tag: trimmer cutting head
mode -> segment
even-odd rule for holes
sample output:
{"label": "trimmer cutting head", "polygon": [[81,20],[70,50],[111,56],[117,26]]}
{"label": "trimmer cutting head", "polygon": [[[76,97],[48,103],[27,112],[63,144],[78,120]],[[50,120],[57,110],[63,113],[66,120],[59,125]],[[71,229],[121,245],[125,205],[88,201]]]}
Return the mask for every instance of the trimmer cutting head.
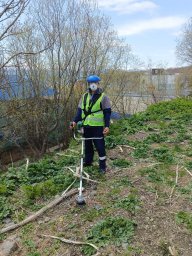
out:
{"label": "trimmer cutting head", "polygon": [[78,196],[76,200],[77,205],[81,206],[86,204],[85,200],[83,196]]}

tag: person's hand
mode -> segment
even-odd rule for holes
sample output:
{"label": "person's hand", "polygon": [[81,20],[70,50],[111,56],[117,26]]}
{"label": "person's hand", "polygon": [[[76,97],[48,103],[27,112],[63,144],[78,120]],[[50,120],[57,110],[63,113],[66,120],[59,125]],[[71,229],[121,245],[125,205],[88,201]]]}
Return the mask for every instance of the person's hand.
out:
{"label": "person's hand", "polygon": [[104,136],[105,135],[108,135],[109,131],[109,127],[105,127],[103,131]]}
{"label": "person's hand", "polygon": [[70,123],[70,129],[74,129],[76,125],[76,121],[75,123],[74,121]]}

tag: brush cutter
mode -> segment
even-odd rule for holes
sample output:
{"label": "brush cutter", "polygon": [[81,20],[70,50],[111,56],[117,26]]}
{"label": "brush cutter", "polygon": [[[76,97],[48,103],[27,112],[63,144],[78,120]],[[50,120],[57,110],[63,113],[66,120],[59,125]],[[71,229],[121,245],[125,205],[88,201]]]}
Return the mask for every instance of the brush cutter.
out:
{"label": "brush cutter", "polygon": [[[81,151],[80,168],[80,181],[79,190],[79,194],[76,200],[77,204],[80,205],[85,205],[86,203],[82,193],[83,186],[82,188],[83,174],[83,168],[84,152],[85,140],[102,139],[104,138],[102,137],[97,137],[87,138],[83,137],[83,130],[82,123],[80,122],[78,122],[77,127],[77,131],[82,135],[81,137],[77,137],[75,131],[74,127],[73,130],[73,136],[76,141],[81,141]],[[72,126],[72,123],[70,123],[70,126]]]}

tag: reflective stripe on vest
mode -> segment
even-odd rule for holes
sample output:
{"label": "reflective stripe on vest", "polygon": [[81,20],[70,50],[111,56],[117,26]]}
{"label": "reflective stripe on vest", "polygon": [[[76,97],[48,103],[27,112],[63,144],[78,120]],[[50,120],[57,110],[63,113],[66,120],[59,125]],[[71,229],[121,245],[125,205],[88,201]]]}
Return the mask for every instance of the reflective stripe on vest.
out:
{"label": "reflective stripe on vest", "polygon": [[[94,126],[104,126],[104,115],[102,110],[101,109],[101,102],[103,98],[104,94],[103,92],[101,95],[93,105],[91,109],[91,112],[95,112],[96,113],[92,113],[88,115],[87,115],[86,119],[85,117],[84,108],[84,98],[86,94],[84,94],[82,101],[82,118],[83,120],[85,118],[83,124],[85,125]],[[87,112],[89,107],[91,95],[89,93],[86,100],[86,104],[85,108]],[[96,112],[94,111],[98,111]]]}

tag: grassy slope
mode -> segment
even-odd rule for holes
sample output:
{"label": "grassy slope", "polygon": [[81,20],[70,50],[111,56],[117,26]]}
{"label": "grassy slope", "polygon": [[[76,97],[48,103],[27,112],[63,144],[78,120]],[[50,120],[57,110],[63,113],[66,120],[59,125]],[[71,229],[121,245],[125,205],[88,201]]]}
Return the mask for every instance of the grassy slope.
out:
{"label": "grassy slope", "polygon": [[[169,102],[160,103],[149,107],[146,112],[138,114],[130,119],[115,122],[111,128],[111,134],[105,139],[108,150],[108,162],[109,170],[105,177],[99,175],[96,160],[94,167],[84,169],[92,178],[101,182],[96,187],[92,184],[84,184],[86,188],[85,194],[86,206],[82,208],[77,207],[74,198],[65,201],[36,221],[25,226],[14,232],[20,237],[20,250],[12,255],[28,256],[85,255],[93,255],[90,247],[73,247],[54,240],[38,238],[38,234],[50,234],[76,240],[87,240],[96,244],[100,247],[101,255],[144,256],[176,255],[191,256],[192,246],[191,242],[192,222],[192,178],[187,171],[192,171],[192,100],[177,99]],[[8,175],[2,177],[0,184],[0,217],[3,227],[5,219],[10,218],[16,222],[22,220],[28,215],[41,207],[55,195],[61,192],[74,180],[70,173],[63,166],[74,166],[78,164],[80,147],[72,141],[70,148],[61,155],[50,156],[37,163],[30,165],[26,172],[25,166],[15,169],[10,169]],[[1,236],[2,241],[7,236]]]}

